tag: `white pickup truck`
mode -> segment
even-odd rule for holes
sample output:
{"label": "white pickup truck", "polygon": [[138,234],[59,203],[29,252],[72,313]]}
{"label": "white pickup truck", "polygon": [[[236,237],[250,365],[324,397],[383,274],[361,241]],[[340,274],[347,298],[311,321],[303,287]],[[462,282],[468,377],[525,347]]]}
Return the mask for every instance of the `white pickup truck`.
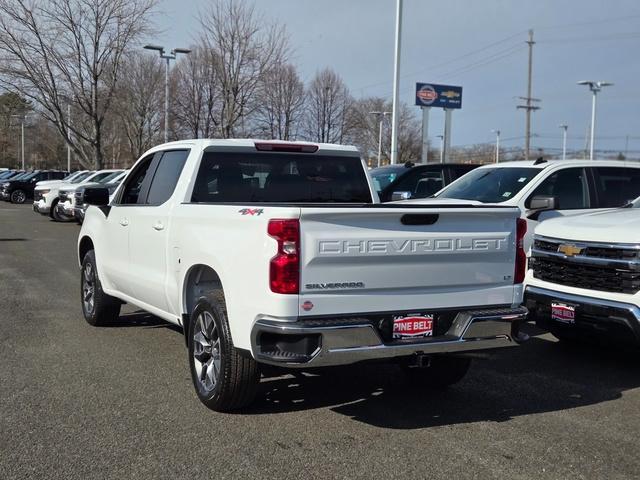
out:
{"label": "white pickup truck", "polygon": [[525,225],[516,207],[484,206],[472,202],[446,201],[441,205],[380,204],[356,148],[335,145],[241,140],[194,140],[169,143],[150,150],[136,163],[110,203],[106,188],[86,188],[84,197],[89,206],[78,240],[78,257],[81,268],[81,304],[86,321],[95,326],[117,320],[122,302],[130,303],[184,328],[191,372],[198,397],[208,407],[225,412],[248,404],[254,397],[260,376],[259,364],[305,369],[380,359],[399,361],[409,376],[440,387],[462,379],[471,361],[459,353],[515,345],[525,336],[518,331],[527,313],[521,305],[526,256],[522,246]]}
{"label": "white pickup truck", "polygon": [[617,343],[637,347],[640,343],[640,235],[640,198],[625,208],[550,220],[536,227],[529,272],[526,283],[526,301],[538,325],[550,331],[560,340],[571,341],[584,339],[613,341]]}

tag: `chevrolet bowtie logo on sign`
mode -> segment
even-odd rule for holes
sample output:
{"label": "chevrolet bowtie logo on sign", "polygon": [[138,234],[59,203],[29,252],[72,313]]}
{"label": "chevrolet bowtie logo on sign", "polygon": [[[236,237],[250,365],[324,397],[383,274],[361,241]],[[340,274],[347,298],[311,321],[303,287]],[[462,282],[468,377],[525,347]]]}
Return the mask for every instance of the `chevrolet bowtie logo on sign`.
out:
{"label": "chevrolet bowtie logo on sign", "polygon": [[460,93],[450,90],[444,92],[443,93],[442,91],[441,96],[451,99],[457,98],[461,96]]}
{"label": "chevrolet bowtie logo on sign", "polygon": [[578,255],[582,252],[583,248],[579,247],[575,245],[567,244],[563,244],[558,247],[558,252],[570,257],[572,257]]}

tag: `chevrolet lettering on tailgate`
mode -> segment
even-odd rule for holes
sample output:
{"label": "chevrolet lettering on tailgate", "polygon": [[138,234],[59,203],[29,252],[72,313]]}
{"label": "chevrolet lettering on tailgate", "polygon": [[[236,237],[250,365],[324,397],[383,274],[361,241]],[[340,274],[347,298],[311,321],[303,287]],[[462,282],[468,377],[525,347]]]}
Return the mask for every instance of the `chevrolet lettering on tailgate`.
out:
{"label": "chevrolet lettering on tailgate", "polygon": [[359,254],[363,255],[372,254],[418,254],[434,252],[455,252],[478,251],[494,252],[506,250],[508,237],[494,237],[464,238],[445,238],[423,239],[391,240],[380,239],[351,241],[347,240],[324,240],[318,242],[318,250],[320,255],[348,255]]}

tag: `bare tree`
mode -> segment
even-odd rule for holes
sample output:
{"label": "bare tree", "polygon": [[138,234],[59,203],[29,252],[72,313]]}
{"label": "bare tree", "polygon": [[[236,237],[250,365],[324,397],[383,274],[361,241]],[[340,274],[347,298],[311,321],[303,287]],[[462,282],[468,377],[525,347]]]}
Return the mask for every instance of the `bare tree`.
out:
{"label": "bare tree", "polygon": [[219,57],[212,51],[201,46],[192,47],[191,54],[180,59],[173,71],[173,80],[180,95],[174,95],[173,106],[175,128],[189,137],[196,138],[208,138],[214,136],[220,122],[220,113],[222,109],[222,94],[217,79]]}
{"label": "bare tree", "polygon": [[288,42],[284,28],[276,23],[268,24],[260,17],[253,6],[240,1],[228,0],[215,0],[211,7],[201,18],[202,33],[202,43],[218,59],[214,64],[217,70],[216,77],[220,93],[219,132],[223,138],[229,138],[233,136],[242,122],[252,115],[258,104],[256,97],[263,74],[273,65],[283,63],[286,59]]}
{"label": "bare tree", "polygon": [[128,74],[121,79],[117,89],[115,115],[120,121],[120,132],[116,132],[125,137],[130,161],[137,159],[147,150],[159,141],[161,128],[162,97],[159,93],[164,87],[164,69],[155,56],[131,52],[123,62],[123,68]]}
{"label": "bare tree", "polygon": [[304,86],[294,66],[290,64],[278,64],[266,72],[262,79],[262,83],[259,96],[259,105],[256,111],[256,125],[260,135],[274,139],[287,140],[292,140],[296,139],[304,111]]}
{"label": "bare tree", "polygon": [[[104,130],[105,119],[112,106],[124,55],[130,45],[143,34],[149,31],[149,18],[157,0],[0,0],[0,84],[18,92],[33,102],[45,117],[54,124],[65,139],[71,130],[70,144],[83,166],[101,168],[105,155]],[[66,114],[67,104],[74,104],[75,117],[71,123]]]}
{"label": "bare tree", "polygon": [[[381,117],[370,112],[390,112],[392,108],[390,101],[380,97],[368,97],[354,101],[349,111],[348,122],[349,141],[353,142],[359,149],[365,159],[377,158]],[[409,161],[416,162],[420,160],[421,150],[421,125],[410,107],[402,103],[400,107],[399,130],[399,145],[398,162],[403,163]],[[388,163],[390,157],[391,131],[389,122],[383,119],[381,154],[381,164]]]}
{"label": "bare tree", "polygon": [[309,139],[313,141],[331,143],[341,143],[345,140],[347,132],[347,116],[352,100],[348,90],[340,76],[328,67],[316,74],[309,86],[307,92],[306,132]]}

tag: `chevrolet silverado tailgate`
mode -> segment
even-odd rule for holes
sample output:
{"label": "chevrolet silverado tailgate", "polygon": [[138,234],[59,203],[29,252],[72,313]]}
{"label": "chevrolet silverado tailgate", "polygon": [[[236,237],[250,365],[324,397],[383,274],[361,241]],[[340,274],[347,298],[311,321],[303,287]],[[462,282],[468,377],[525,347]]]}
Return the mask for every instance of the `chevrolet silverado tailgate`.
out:
{"label": "chevrolet silverado tailgate", "polygon": [[516,250],[516,220],[520,214],[517,208],[453,205],[409,207],[391,204],[386,206],[331,208],[307,207],[301,208],[301,257],[300,316],[356,313],[468,308],[492,305],[511,305],[514,300],[514,273]]}

